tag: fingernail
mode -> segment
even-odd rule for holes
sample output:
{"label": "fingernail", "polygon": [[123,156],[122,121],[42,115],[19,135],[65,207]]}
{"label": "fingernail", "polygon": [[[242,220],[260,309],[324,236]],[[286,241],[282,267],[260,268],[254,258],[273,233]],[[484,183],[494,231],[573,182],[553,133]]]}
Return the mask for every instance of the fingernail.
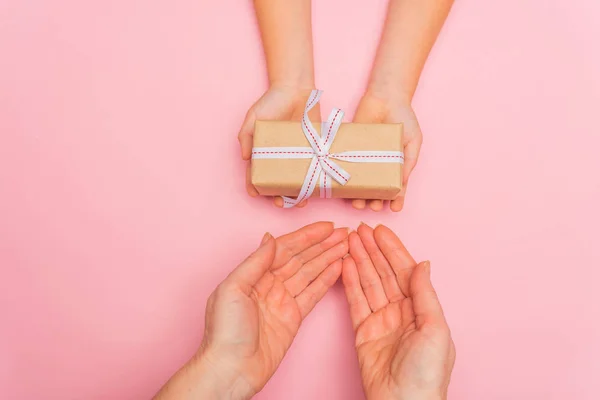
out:
{"label": "fingernail", "polygon": [[430,261],[425,261],[423,264],[425,269],[429,276],[430,274],[431,276],[431,272]]}
{"label": "fingernail", "polygon": [[267,232],[263,237],[259,247],[260,247],[267,243],[272,237],[272,235],[271,234]]}
{"label": "fingernail", "polygon": [[347,230],[348,235],[354,230],[349,227],[346,228]]}

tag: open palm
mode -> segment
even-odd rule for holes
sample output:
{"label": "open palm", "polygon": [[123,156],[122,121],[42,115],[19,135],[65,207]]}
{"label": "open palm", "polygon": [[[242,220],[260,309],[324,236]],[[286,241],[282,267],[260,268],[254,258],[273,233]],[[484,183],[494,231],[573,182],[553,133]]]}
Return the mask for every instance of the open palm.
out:
{"label": "open palm", "polygon": [[344,260],[343,278],[356,337],[356,345],[363,384],[368,399],[439,399],[445,397],[455,356],[454,345],[440,305],[430,280],[428,263],[416,264],[397,237],[387,228],[380,226],[374,230],[362,224],[356,233],[351,234],[349,239],[351,256]]}
{"label": "open palm", "polygon": [[316,223],[275,240],[267,236],[259,249],[235,270],[229,276],[210,297],[207,306],[205,334],[201,348],[202,356],[215,365],[217,370],[234,371],[253,394],[258,392],[273,374],[282,360],[297,333],[302,321],[340,276],[342,265],[341,258],[348,253],[347,229],[333,229],[332,223]]}

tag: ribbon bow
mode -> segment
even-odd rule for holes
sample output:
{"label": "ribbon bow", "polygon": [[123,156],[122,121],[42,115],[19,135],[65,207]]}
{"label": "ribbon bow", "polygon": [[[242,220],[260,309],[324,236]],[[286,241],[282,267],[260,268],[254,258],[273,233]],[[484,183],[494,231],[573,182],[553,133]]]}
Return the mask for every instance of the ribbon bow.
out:
{"label": "ribbon bow", "polygon": [[284,208],[291,208],[310,197],[319,183],[320,189],[320,198],[331,198],[331,186],[333,179],[343,186],[350,180],[351,175],[340,166],[334,159],[351,162],[364,162],[368,163],[375,162],[398,163],[402,164],[404,160],[403,152],[395,151],[349,151],[338,153],[330,153],[329,151],[343,119],[344,113],[341,109],[333,108],[326,122],[322,124],[321,136],[315,129],[309,118],[308,113],[319,101],[322,91],[318,90],[313,90],[306,104],[305,110],[301,121],[302,129],[311,147],[271,147],[253,148],[252,159],[312,159],[303,184],[297,198],[283,197],[284,203]]}

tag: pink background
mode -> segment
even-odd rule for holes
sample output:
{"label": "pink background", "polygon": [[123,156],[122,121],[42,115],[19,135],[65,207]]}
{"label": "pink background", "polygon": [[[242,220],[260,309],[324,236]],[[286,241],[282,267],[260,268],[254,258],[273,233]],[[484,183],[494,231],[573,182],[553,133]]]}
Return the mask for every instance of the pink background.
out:
{"label": "pink background", "polygon": [[[339,225],[384,222],[397,230],[417,259],[431,258],[435,280],[459,351],[449,398],[466,400],[523,399],[598,399],[600,362],[600,247],[592,241],[599,238],[600,171],[598,117],[600,113],[599,3],[595,0],[550,1],[546,0],[458,1],[427,64],[415,103],[425,136],[420,163],[414,174],[402,214],[359,212],[338,201],[314,202],[307,209],[284,212],[245,195],[236,135],[246,110],[266,87],[263,59],[250,1],[34,0],[2,0],[0,4],[0,393],[2,399],[148,399],[200,344],[205,300],[217,283],[256,246],[265,230],[279,235],[319,219],[332,219]],[[345,299],[339,284],[308,317],[285,361],[258,399],[363,399]],[[315,0],[314,23],[318,87],[325,89],[324,111],[339,105],[351,116],[364,88],[385,11],[385,1]]]}

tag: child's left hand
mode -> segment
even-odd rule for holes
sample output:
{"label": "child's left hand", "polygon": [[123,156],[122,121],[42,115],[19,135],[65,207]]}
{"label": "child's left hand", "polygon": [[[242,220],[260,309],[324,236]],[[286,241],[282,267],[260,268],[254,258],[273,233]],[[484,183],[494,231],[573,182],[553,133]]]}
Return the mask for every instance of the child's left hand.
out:
{"label": "child's left hand", "polygon": [[[416,116],[408,99],[404,100],[400,95],[397,99],[387,98],[367,92],[361,100],[356,111],[353,122],[362,123],[403,123],[404,127],[403,139],[404,157],[403,181],[402,189],[397,198],[390,202],[390,209],[395,212],[401,211],[403,207],[405,195],[409,177],[417,162],[423,138],[421,130]],[[374,211],[381,211],[383,207],[383,201],[378,199],[368,200],[356,199],[352,201],[353,207],[357,209],[364,209],[368,203],[369,207]]]}

